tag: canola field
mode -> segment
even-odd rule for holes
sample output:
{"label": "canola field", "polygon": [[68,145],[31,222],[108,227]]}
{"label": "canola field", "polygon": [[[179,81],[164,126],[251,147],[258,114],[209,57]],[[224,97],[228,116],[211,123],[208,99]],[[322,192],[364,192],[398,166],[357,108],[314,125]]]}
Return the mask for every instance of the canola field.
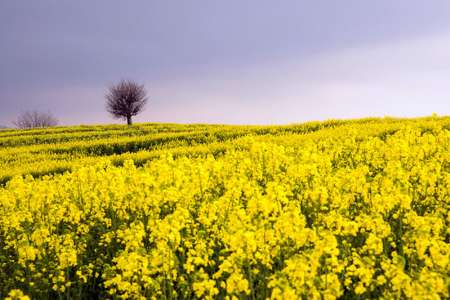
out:
{"label": "canola field", "polygon": [[61,127],[36,130],[0,130],[0,298],[17,299],[268,299],[449,299],[450,257],[450,118],[433,116],[419,119],[369,119],[316,122],[285,126],[240,126],[153,124]]}

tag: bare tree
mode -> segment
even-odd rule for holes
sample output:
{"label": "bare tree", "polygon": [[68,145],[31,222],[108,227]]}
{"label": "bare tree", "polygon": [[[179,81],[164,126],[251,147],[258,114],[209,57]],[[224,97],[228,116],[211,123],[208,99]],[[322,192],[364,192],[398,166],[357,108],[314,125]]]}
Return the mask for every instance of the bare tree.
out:
{"label": "bare tree", "polygon": [[146,104],[148,99],[146,91],[144,85],[140,85],[132,81],[123,80],[116,85],[110,87],[106,96],[106,108],[109,113],[115,118],[127,120],[127,125],[132,125],[132,118],[141,112]]}
{"label": "bare tree", "polygon": [[37,128],[52,127],[58,125],[58,120],[49,112],[45,113],[36,111],[28,111],[19,115],[13,123],[16,127],[22,129]]}

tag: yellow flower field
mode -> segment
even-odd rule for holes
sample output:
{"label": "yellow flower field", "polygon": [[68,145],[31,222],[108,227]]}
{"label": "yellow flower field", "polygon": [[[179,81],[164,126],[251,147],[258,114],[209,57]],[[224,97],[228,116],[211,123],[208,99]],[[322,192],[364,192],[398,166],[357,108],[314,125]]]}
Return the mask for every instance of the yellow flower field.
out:
{"label": "yellow flower field", "polygon": [[236,126],[139,124],[131,128],[120,126],[65,127],[30,131],[0,130],[0,298],[19,299],[91,298],[152,299],[355,299],[379,298],[390,299],[448,299],[450,280],[450,118],[434,117],[418,119],[371,119],[318,122],[285,126]]}

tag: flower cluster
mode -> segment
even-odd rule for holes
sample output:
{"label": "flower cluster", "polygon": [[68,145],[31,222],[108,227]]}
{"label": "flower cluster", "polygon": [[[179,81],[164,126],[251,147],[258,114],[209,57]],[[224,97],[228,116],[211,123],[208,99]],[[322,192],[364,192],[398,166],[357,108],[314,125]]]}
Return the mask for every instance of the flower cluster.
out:
{"label": "flower cluster", "polygon": [[[172,148],[162,149],[150,161],[137,164],[131,157],[118,166],[110,157],[86,156],[91,165],[80,165],[71,172],[35,178],[29,175],[12,177],[0,191],[0,297],[9,299],[52,298],[56,297],[145,299],[149,298],[254,299],[359,299],[375,298],[396,299],[449,299],[450,217],[450,123],[445,117],[411,121],[370,120],[329,125],[308,124],[318,130],[297,131],[277,128],[253,128],[236,140],[219,142],[212,140],[204,145],[181,145],[177,155]],[[189,149],[203,149],[191,156]]]}

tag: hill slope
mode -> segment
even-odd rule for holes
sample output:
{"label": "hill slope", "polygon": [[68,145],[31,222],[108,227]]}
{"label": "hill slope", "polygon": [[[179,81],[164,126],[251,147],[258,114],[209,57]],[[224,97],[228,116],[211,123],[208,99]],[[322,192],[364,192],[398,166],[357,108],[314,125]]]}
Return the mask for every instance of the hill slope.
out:
{"label": "hill slope", "polygon": [[210,125],[142,124],[129,128],[122,126],[82,126],[23,131],[9,130],[0,132],[0,176],[4,187],[0,189],[0,264],[4,271],[0,275],[0,298],[11,292],[36,298],[73,297],[98,297],[219,298],[234,296],[245,298],[321,298],[376,298],[449,297],[449,280],[450,118],[431,117],[418,119],[371,119],[317,122],[285,126],[232,126]]}

